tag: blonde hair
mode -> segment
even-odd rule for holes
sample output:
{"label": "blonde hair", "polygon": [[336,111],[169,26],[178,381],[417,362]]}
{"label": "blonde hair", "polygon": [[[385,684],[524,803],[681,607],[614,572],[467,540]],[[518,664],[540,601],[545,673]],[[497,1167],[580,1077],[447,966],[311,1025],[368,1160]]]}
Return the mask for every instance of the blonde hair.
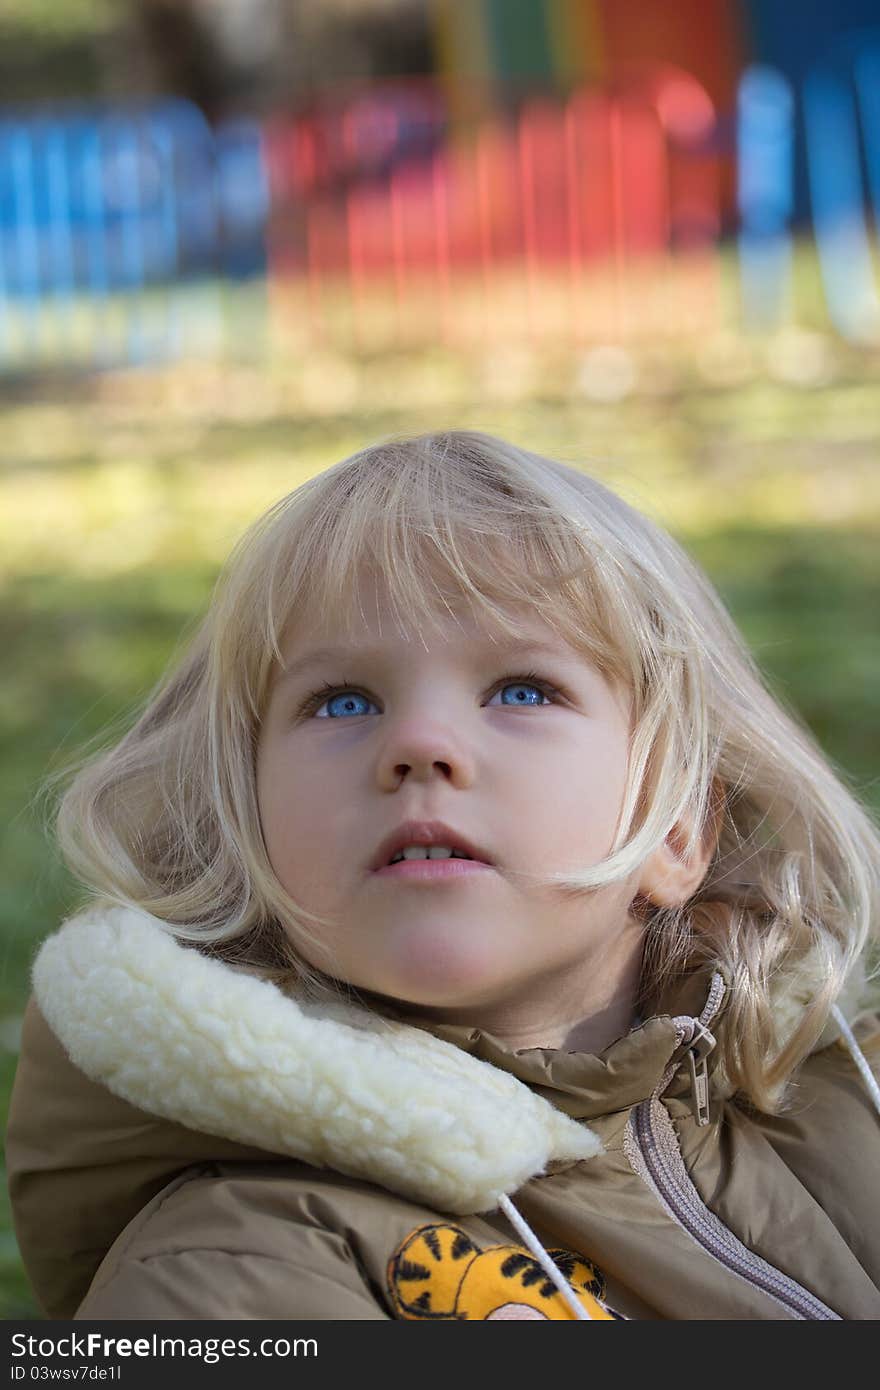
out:
{"label": "blonde hair", "polygon": [[[778,1107],[782,1086],[822,1033],[832,1005],[867,942],[880,895],[880,834],[867,813],[832,770],[808,731],[774,699],[729,615],[706,577],[671,537],[602,484],[573,468],[475,431],[449,431],[385,440],[337,464],[281,499],[241,538],[218,581],[211,606],[183,656],[152,692],[134,726],[109,750],[81,761],[57,811],[56,833],[67,864],[94,895],[139,906],[167,923],[177,938],[228,958],[310,976],[280,924],[306,933],[321,922],[289,897],[275,878],[263,843],[256,795],[255,756],[260,726],[286,626],[301,616],[349,613],[361,573],[381,572],[393,610],[410,628],[456,596],[509,629],[509,609],[526,605],[632,694],[630,771],[617,838],[607,859],[574,877],[547,876],[563,891],[585,891],[629,876],[680,824],[688,827],[687,856],[713,823],[718,844],[701,888],[677,910],[638,905],[646,930],[643,1007],[654,1007],[695,969],[712,966],[723,972],[731,990],[715,1056],[731,1084],[762,1110]],[[774,1016],[773,996],[806,965],[811,994],[790,1030]]]}

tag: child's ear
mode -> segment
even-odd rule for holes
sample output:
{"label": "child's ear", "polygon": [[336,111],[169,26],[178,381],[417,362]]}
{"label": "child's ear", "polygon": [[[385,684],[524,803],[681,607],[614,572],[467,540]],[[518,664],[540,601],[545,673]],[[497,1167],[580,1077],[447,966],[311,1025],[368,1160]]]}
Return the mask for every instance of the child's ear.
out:
{"label": "child's ear", "polygon": [[723,819],[724,797],[719,787],[715,784],[704,832],[692,856],[686,859],[685,852],[692,823],[686,819],[677,823],[664,842],[642,865],[638,882],[637,894],[655,906],[667,908],[682,906],[694,894],[703,882],[718,842]]}

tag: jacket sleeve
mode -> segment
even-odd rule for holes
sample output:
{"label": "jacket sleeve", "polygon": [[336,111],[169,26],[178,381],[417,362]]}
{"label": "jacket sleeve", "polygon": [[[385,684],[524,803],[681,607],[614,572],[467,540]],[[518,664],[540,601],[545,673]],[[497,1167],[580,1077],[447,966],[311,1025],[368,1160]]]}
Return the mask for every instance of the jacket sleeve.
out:
{"label": "jacket sleeve", "polygon": [[309,1218],[309,1203],[302,1201],[296,1180],[282,1181],[268,1169],[262,1175],[251,1172],[237,1177],[209,1172],[170,1184],[123,1232],[108,1253],[75,1316],[77,1320],[144,1319],[360,1320],[389,1318],[389,1312],[358,1263],[345,1235]]}

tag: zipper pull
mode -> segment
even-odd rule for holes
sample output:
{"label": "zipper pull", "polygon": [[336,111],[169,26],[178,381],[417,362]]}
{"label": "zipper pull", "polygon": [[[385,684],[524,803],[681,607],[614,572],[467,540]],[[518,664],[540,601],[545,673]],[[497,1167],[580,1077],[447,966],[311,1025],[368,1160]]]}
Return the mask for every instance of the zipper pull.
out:
{"label": "zipper pull", "polygon": [[701,1127],[709,1124],[710,1119],[708,1071],[706,1058],[716,1044],[715,1038],[704,1026],[697,1023],[699,1035],[687,1052],[687,1056],[691,1085],[691,1106],[697,1125]]}

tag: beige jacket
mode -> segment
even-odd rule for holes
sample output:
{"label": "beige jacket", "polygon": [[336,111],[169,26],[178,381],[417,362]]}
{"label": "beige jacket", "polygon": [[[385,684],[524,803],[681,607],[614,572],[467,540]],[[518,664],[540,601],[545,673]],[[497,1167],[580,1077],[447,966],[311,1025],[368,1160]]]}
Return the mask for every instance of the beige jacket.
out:
{"label": "beige jacket", "polygon": [[[49,1316],[91,1318],[389,1319],[590,1318],[704,1319],[873,1318],[880,1316],[880,1124],[862,1078],[840,1044],[822,1047],[800,1068],[792,1106],[781,1117],[758,1115],[711,1086],[702,1104],[703,1061],[723,1005],[723,982],[693,981],[694,1011],[652,1018],[597,1056],[542,1049],[515,1052],[476,1028],[416,1027],[350,1006],[304,1004],[253,977],[177,944],[159,922],[133,909],[110,907],[83,912],[47,941],[37,959],[6,1141],[11,1196],[21,1252],[37,1296]],[[792,987],[778,1007],[791,1015],[801,1006]]]}

